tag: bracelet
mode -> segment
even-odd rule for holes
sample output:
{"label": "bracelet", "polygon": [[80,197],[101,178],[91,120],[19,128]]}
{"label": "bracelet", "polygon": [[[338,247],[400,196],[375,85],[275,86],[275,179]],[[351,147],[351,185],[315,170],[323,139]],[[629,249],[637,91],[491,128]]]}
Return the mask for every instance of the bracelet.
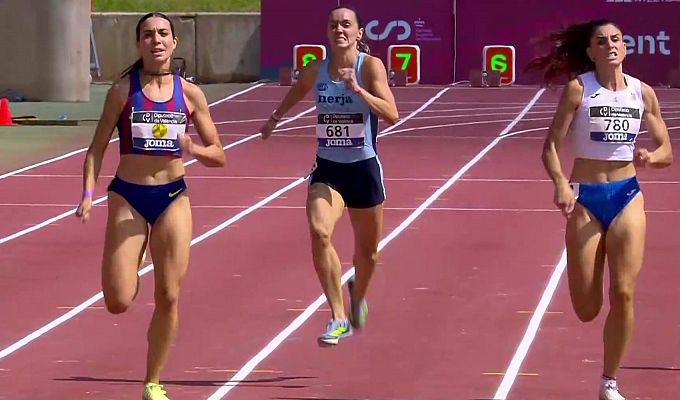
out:
{"label": "bracelet", "polygon": [[281,119],[281,117],[277,117],[275,114],[275,112],[272,112],[271,116],[270,114],[270,118],[277,122],[279,122]]}
{"label": "bracelet", "polygon": [[87,190],[87,189],[83,191],[82,197],[85,198],[87,197],[92,198],[93,196],[93,190]]}

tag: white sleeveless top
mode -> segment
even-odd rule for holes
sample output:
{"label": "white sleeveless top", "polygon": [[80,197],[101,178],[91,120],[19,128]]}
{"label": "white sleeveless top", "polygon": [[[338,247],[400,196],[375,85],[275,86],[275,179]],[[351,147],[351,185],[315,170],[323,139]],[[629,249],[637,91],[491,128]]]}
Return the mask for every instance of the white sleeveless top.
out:
{"label": "white sleeveless top", "polygon": [[644,105],[640,80],[624,74],[624,78],[627,85],[625,89],[615,92],[601,86],[597,80],[594,71],[582,74],[578,77],[584,88],[583,98],[571,126],[570,136],[575,157],[579,158],[603,160],[632,161],[636,138],[639,132]]}

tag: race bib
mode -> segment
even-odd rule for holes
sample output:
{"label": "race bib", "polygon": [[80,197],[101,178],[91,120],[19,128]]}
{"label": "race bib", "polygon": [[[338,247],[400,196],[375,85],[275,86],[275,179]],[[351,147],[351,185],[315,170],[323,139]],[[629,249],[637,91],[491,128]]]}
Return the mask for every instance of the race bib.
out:
{"label": "race bib", "polygon": [[363,147],[365,139],[365,127],[363,113],[353,113],[341,114],[337,113],[335,114],[319,114],[317,123],[316,132],[319,146],[330,148],[355,147]]}
{"label": "race bib", "polygon": [[590,106],[589,113],[590,137],[591,141],[620,144],[625,143],[634,143],[639,129],[641,120],[640,116],[640,112],[639,108],[627,107],[597,106]]}
{"label": "race bib", "polygon": [[185,133],[187,121],[186,115],[183,113],[163,111],[135,111],[133,110],[131,114],[131,130],[133,147],[137,149],[144,150],[164,151],[173,152],[179,150],[179,145],[178,136]]}

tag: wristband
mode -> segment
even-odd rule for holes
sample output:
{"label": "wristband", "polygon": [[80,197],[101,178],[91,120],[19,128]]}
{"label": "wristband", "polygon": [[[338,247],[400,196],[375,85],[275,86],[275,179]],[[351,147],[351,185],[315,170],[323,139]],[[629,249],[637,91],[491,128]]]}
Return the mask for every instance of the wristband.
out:
{"label": "wristband", "polygon": [[82,197],[85,198],[87,197],[92,198],[93,196],[93,190],[87,190],[87,189],[83,191]]}
{"label": "wristband", "polygon": [[272,112],[271,116],[270,114],[270,118],[277,122],[279,122],[281,119],[281,117],[277,117],[275,114],[275,112]]}

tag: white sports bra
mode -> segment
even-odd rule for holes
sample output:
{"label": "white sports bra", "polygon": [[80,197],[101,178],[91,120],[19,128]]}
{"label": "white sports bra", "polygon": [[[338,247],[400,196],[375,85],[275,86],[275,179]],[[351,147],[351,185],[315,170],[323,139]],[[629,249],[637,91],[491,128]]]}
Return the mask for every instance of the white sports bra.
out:
{"label": "white sports bra", "polygon": [[597,80],[594,71],[582,74],[578,77],[584,87],[583,98],[571,126],[570,134],[575,157],[588,159],[632,161],[636,138],[639,132],[644,105],[640,80],[624,74],[624,78],[627,84],[627,88],[615,92],[601,86]]}

